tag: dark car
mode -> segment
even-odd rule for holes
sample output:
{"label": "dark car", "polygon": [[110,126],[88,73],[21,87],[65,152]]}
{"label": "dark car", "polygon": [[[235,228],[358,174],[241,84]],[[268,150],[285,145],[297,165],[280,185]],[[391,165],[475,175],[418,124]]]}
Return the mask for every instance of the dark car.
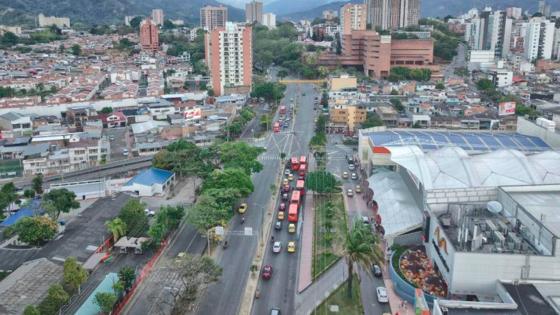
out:
{"label": "dark car", "polygon": [[281,230],[282,228],[282,221],[276,221],[275,226],[274,225],[275,230]]}
{"label": "dark car", "polygon": [[382,276],[382,272],[380,267],[377,265],[373,265],[372,268],[372,273],[373,273],[375,277],[380,277]]}
{"label": "dark car", "polygon": [[264,280],[268,280],[272,277],[273,269],[271,265],[265,265],[263,268],[262,273],[262,277]]}
{"label": "dark car", "polygon": [[284,203],[280,203],[279,208],[280,211],[285,211],[286,209],[286,204]]}
{"label": "dark car", "polygon": [[287,201],[289,198],[288,193],[283,193],[282,196],[282,200]]}
{"label": "dark car", "polygon": [[289,184],[285,184],[287,185],[283,185],[282,189],[282,193],[283,192],[285,193],[290,192],[290,188],[291,188]]}

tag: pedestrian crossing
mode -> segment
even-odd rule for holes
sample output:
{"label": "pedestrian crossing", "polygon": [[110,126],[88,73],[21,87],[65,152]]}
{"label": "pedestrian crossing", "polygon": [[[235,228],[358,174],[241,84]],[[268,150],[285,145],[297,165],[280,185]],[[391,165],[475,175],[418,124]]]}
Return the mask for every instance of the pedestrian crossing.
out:
{"label": "pedestrian crossing", "polygon": [[276,161],[280,160],[280,158],[279,154],[267,154],[265,153],[260,155],[257,160],[262,161]]}

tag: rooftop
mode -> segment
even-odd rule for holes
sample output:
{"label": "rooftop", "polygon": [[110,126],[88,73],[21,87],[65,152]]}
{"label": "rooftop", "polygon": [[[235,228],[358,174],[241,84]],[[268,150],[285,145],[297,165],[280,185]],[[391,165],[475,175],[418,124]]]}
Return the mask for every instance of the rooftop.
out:
{"label": "rooftop", "polygon": [[446,147],[459,147],[466,151],[485,152],[503,149],[512,149],[524,152],[537,152],[550,150],[550,148],[544,141],[537,137],[527,136],[516,133],[484,132],[437,131],[427,130],[400,130],[396,129],[369,133],[366,134],[374,146],[396,146],[417,145],[424,151],[434,150]]}
{"label": "rooftop", "polygon": [[126,186],[130,186],[134,184],[146,185],[150,186],[154,184],[163,184],[169,180],[173,176],[172,172],[166,170],[155,168],[151,168],[144,171],[134,177],[126,183]]}

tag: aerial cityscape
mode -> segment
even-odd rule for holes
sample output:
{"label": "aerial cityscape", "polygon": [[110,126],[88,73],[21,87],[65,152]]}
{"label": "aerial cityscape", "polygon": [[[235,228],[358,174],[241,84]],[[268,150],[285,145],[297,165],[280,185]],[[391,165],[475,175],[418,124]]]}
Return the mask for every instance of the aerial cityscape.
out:
{"label": "aerial cityscape", "polygon": [[0,0],[0,315],[153,315],[362,315],[560,315],[560,4],[559,0],[463,1],[425,0],[104,0]]}

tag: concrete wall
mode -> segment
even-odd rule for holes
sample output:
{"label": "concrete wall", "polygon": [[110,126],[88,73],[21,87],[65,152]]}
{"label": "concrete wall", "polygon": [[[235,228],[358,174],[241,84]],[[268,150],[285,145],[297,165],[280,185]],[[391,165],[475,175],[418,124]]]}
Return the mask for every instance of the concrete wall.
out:
{"label": "concrete wall", "polygon": [[522,117],[518,117],[517,124],[517,132],[525,135],[534,136],[541,138],[546,143],[550,146],[555,149],[560,149],[560,134],[558,133],[549,131],[543,127],[539,126],[532,122]]}
{"label": "concrete wall", "polygon": [[439,213],[447,210],[448,203],[476,203],[485,202],[497,199],[497,188],[493,187],[479,187],[477,188],[451,189],[443,189],[431,190],[426,192],[426,202],[434,212]]}

